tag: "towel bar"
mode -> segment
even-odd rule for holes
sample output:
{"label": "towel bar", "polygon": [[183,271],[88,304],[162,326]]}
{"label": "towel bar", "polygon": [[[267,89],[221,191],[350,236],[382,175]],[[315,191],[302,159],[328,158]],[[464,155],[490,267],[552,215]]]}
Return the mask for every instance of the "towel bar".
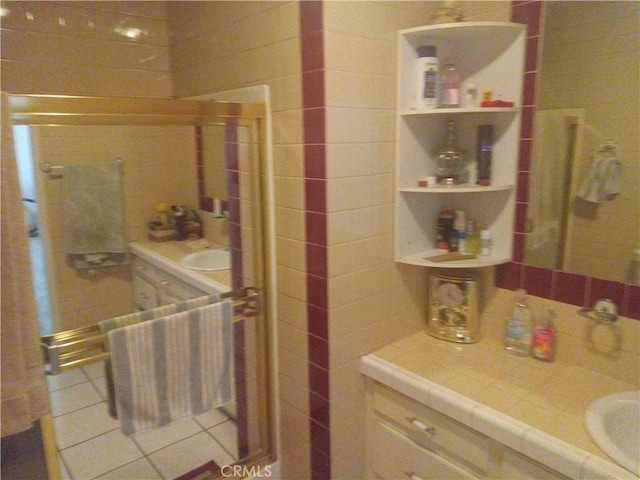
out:
{"label": "towel bar", "polygon": [[[50,162],[40,163],[39,167],[41,171],[49,175],[50,177],[59,178],[64,176],[64,166],[60,165],[52,165]],[[122,164],[123,160],[121,158],[117,158],[113,160]]]}
{"label": "towel bar", "polygon": [[[68,370],[100,362],[110,358],[110,352],[104,350],[104,342],[107,338],[106,334],[102,334],[97,324],[91,326],[69,330],[41,337],[40,343],[45,365],[45,374],[50,375],[57,375]],[[233,321],[238,322],[256,316],[260,313],[260,293],[255,287],[246,287],[238,290],[224,293],[220,295],[221,299],[233,298],[234,314]]]}

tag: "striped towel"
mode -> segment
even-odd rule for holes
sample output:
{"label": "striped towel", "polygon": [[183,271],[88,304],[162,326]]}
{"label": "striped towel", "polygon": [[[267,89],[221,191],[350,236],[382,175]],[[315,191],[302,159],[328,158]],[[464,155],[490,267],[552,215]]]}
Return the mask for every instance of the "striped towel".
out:
{"label": "striped towel", "polygon": [[203,413],[215,407],[231,401],[232,395],[231,380],[232,324],[232,300],[226,300],[221,302],[156,319],[112,330],[108,333],[110,346],[116,402],[123,433],[127,435],[168,425],[184,418]]}
{"label": "striped towel", "polygon": [[[172,314],[185,311],[217,302],[219,298],[217,294],[212,294],[162,306],[147,310],[132,313],[97,322],[101,333],[106,334],[111,330],[166,316]],[[107,404],[110,417],[117,418],[117,411],[113,381],[113,374],[110,360],[105,360],[105,377],[107,396]],[[106,352],[110,350],[108,341],[105,341],[103,347]]]}

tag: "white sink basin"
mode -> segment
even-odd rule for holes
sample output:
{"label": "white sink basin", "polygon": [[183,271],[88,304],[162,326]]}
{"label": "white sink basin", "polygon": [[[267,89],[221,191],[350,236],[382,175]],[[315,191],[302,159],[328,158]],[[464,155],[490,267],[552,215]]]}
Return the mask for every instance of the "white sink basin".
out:
{"label": "white sink basin", "polygon": [[619,464],[636,475],[640,477],[640,391],[630,391],[610,395],[600,398],[588,407],[585,418],[587,428],[595,443],[606,453]]}
{"label": "white sink basin", "polygon": [[203,271],[216,271],[230,268],[230,252],[225,249],[206,249],[186,255],[180,259],[179,264],[184,267],[189,269]]}

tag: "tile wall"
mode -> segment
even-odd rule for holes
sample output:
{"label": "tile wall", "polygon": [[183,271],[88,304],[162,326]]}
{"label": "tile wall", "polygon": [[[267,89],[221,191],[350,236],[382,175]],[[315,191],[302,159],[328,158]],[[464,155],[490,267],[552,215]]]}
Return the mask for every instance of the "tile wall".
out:
{"label": "tile wall", "polygon": [[153,97],[171,97],[172,90],[165,6],[163,2],[106,2],[94,1],[74,2],[2,1],[1,5],[6,12],[1,21],[2,44],[1,49],[2,89],[11,93],[29,93],[104,96]]}
{"label": "tile wall", "polygon": [[[71,127],[32,127],[35,165],[46,162],[59,166],[108,162],[120,157],[123,161],[123,190],[128,239],[134,241],[146,238],[147,223],[153,219],[155,202],[161,201],[171,204],[197,206],[197,193],[195,189],[195,136],[193,127],[156,127],[75,126]],[[43,214],[42,234],[49,241],[45,246],[51,268],[47,273],[51,287],[56,293],[52,299],[52,312],[57,331],[92,325],[103,319],[133,311],[133,296],[131,288],[131,274],[129,265],[108,268],[105,272],[89,275],[72,267],[64,253],[63,220],[63,179],[51,177],[36,169],[40,186],[38,203]]]}

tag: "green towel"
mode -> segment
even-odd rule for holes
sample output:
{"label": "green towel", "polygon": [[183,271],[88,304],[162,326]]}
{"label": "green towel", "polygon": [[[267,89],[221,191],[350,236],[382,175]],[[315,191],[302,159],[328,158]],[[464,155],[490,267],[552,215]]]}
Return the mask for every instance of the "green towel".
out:
{"label": "green towel", "polygon": [[122,165],[120,160],[106,163],[64,166],[63,222],[64,226],[64,252],[71,255],[75,268],[91,268],[128,263],[129,259],[124,211],[124,203],[122,187]]}

